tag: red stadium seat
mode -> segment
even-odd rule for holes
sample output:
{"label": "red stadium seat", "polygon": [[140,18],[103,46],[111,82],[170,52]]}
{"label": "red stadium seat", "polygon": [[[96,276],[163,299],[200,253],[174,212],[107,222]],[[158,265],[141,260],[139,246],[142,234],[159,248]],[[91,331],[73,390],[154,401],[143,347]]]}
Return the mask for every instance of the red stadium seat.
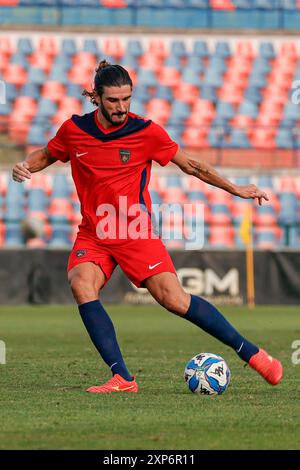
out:
{"label": "red stadium seat", "polygon": [[37,46],[37,52],[42,52],[47,55],[52,57],[57,55],[58,53],[58,44],[56,38],[53,36],[43,36],[45,37],[40,37]]}
{"label": "red stadium seat", "polygon": [[54,198],[50,203],[48,210],[49,218],[56,217],[60,217],[64,218],[69,221],[72,221],[73,217],[73,209],[71,204],[67,199],[61,198]]}
{"label": "red stadium seat", "polygon": [[3,55],[8,57],[12,55],[14,51],[14,47],[12,42],[10,38],[7,36],[1,36],[0,39],[0,53]]}
{"label": "red stadium seat", "polygon": [[252,128],[254,124],[254,120],[252,117],[243,115],[236,115],[232,121],[231,120],[231,125],[234,127],[244,129],[247,131],[250,129],[248,128]]}
{"label": "red stadium seat", "polygon": [[253,131],[251,138],[251,142],[252,146],[256,148],[269,149],[275,149],[276,147],[275,138],[274,140],[275,131],[276,130],[272,129],[260,127],[261,128],[255,128]]}
{"label": "red stadium seat", "polygon": [[154,72],[158,72],[161,68],[163,63],[163,59],[159,56],[154,55],[151,53],[145,53],[140,59],[140,67],[146,69],[151,70]]}
{"label": "red stadium seat", "polygon": [[244,40],[246,41],[238,41],[236,45],[236,55],[244,57],[248,59],[253,59],[254,55],[253,44],[251,41]]}
{"label": "red stadium seat", "polygon": [[31,119],[36,115],[37,109],[37,104],[35,100],[31,97],[25,96],[20,96],[15,100],[13,108],[13,113],[19,113],[19,115],[21,115],[26,119]]}
{"label": "red stadium seat", "polygon": [[175,99],[185,102],[189,104],[193,104],[199,97],[199,88],[196,86],[188,83],[180,82],[174,91],[174,95]]}
{"label": "red stadium seat", "polygon": [[6,82],[16,85],[17,87],[21,87],[22,86],[26,83],[27,79],[27,73],[25,69],[21,65],[17,64],[8,64],[7,68],[6,69],[3,74],[3,77]]}
{"label": "red stadium seat", "polygon": [[8,6],[12,7],[14,6],[18,6],[20,2],[20,0],[0,0],[0,6]]}
{"label": "red stadium seat", "polygon": [[92,72],[96,69],[97,65],[98,65],[96,56],[92,53],[87,51],[80,51],[73,55],[73,56],[72,60],[75,68],[77,69],[81,67],[82,69],[87,70],[90,72]]}
{"label": "red stadium seat", "polygon": [[298,185],[296,177],[292,176],[282,176],[281,178],[280,176],[278,187],[279,193],[288,192],[294,193],[295,194],[299,194],[299,185]]}
{"label": "red stadium seat", "polygon": [[9,64],[9,56],[5,55],[4,54],[0,52],[0,72],[3,73],[7,68]]}
{"label": "red stadium seat", "polygon": [[148,52],[153,55],[164,59],[169,55],[169,51],[167,49],[166,43],[164,40],[160,39],[150,39],[148,45]]}
{"label": "red stadium seat", "polygon": [[83,68],[79,65],[78,65],[74,67],[69,71],[68,76],[69,79],[72,83],[80,85],[83,88],[90,88],[92,87],[93,79],[92,75],[89,69]]}
{"label": "red stadium seat", "polygon": [[48,74],[52,66],[53,58],[53,56],[43,53],[39,52],[41,51],[37,51],[33,53],[29,59],[29,62],[32,67],[36,67],[41,69],[47,74]]}
{"label": "red stadium seat", "polygon": [[190,127],[186,127],[182,135],[182,141],[185,147],[196,148],[200,148],[209,147],[210,145],[207,139],[208,132],[207,128]]}
{"label": "red stadium seat", "polygon": [[103,47],[103,51],[105,55],[114,57],[116,60],[120,60],[123,57],[124,53],[124,46],[121,40],[117,38],[112,37],[105,40],[104,43]]}
{"label": "red stadium seat", "polygon": [[187,198],[185,192],[180,188],[174,187],[170,187],[162,191],[163,201],[165,203],[179,203],[184,204],[187,200]]}
{"label": "red stadium seat", "polygon": [[281,56],[289,57],[291,59],[296,61],[298,58],[299,54],[297,48],[296,42],[292,41],[290,41],[284,42],[286,41],[282,42],[280,47],[279,54]]}
{"label": "red stadium seat", "polygon": [[223,247],[232,248],[235,246],[234,237],[234,230],[232,226],[226,226],[210,225],[210,229],[209,244],[216,247]]}
{"label": "red stadium seat", "polygon": [[174,67],[163,67],[158,74],[158,80],[160,84],[170,87],[175,87],[179,85],[180,77],[180,72]]}
{"label": "red stadium seat", "polygon": [[103,7],[110,8],[125,8],[128,6],[126,0],[102,0],[101,3]]}
{"label": "red stadium seat", "polygon": [[155,99],[150,100],[147,105],[146,107],[147,111],[147,117],[154,120],[155,122],[159,122],[158,121],[162,124],[166,124],[170,116],[171,112],[171,107],[168,101],[167,101],[163,99],[153,98]]}
{"label": "red stadium seat", "polygon": [[230,1],[232,0],[210,0],[210,5],[213,10],[232,11],[236,9],[235,5]]}
{"label": "red stadium seat", "polygon": [[41,96],[46,99],[49,99],[53,101],[58,102],[66,95],[66,91],[65,86],[60,83],[61,82],[53,81],[47,81],[43,86],[41,90]]}

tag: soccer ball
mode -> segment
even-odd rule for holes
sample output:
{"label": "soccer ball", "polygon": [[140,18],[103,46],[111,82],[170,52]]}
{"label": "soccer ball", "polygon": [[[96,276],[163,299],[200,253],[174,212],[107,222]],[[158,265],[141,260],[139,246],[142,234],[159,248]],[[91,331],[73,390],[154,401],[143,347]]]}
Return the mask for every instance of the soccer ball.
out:
{"label": "soccer ball", "polygon": [[207,395],[222,394],[227,390],[230,382],[230,371],[228,366],[223,358],[217,355],[210,353],[200,353],[192,358],[186,365],[184,373],[184,378],[190,391],[194,393]]}

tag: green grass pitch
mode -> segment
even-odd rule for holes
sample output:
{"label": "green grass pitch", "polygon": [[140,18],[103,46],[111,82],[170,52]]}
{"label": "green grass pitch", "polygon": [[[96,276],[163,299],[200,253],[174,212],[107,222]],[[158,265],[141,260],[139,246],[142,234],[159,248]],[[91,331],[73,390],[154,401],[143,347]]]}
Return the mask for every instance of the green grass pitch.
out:
{"label": "green grass pitch", "polygon": [[[140,389],[138,394],[91,395],[85,392],[86,387],[108,380],[110,372],[102,362],[89,339],[75,306],[0,307],[0,339],[6,343],[6,364],[0,364],[0,398],[1,414],[0,449],[165,449],[300,449],[299,417],[300,413],[299,391],[300,383],[300,366],[292,363],[292,342],[300,338],[299,307],[260,307],[251,312],[246,308],[228,307],[221,309],[234,326],[249,339],[263,347],[283,361],[285,377],[280,386],[272,387],[238,358],[234,352],[193,325],[155,306],[107,306],[116,327],[121,348],[131,372],[136,374]],[[212,352],[223,356],[231,369],[231,384],[224,396],[197,396],[188,391],[183,378],[185,363],[198,352]]]}

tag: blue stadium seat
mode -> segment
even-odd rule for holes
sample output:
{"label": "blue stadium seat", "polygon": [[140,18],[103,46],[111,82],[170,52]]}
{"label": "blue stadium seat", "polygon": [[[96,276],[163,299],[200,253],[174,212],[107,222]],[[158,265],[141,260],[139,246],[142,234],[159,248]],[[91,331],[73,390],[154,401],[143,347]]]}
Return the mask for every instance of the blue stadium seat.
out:
{"label": "blue stadium seat", "polygon": [[45,135],[45,128],[38,125],[32,125],[29,130],[27,141],[29,145],[38,146],[43,146],[47,143],[47,139]]}
{"label": "blue stadium seat", "polygon": [[151,96],[149,90],[149,85],[139,84],[133,88],[133,99],[141,102],[144,103],[148,102],[151,98]]}
{"label": "blue stadium seat", "polygon": [[45,98],[41,98],[41,99],[39,102],[37,112],[41,118],[43,116],[51,118],[57,111],[57,106],[55,102],[49,99]]}
{"label": "blue stadium seat", "polygon": [[218,99],[218,97],[214,86],[207,84],[207,85],[202,83],[201,86],[200,94],[202,99],[204,99],[214,102],[212,103],[217,103]]}
{"label": "blue stadium seat", "polygon": [[72,192],[72,188],[70,187],[68,179],[65,174],[60,173],[56,173],[53,177],[52,194],[51,198],[67,198],[70,194]]}
{"label": "blue stadium seat", "polygon": [[181,70],[183,66],[181,62],[181,60],[179,56],[171,55],[168,57],[167,57],[164,63],[164,66],[167,67],[173,67],[179,70]]}
{"label": "blue stadium seat", "polygon": [[144,51],[141,41],[137,40],[129,40],[127,44],[127,51],[128,55],[132,56],[137,58],[143,55]]}
{"label": "blue stadium seat", "polygon": [[261,42],[259,45],[259,52],[260,56],[270,60],[274,59],[276,55],[275,53],[274,46],[272,42]]}
{"label": "blue stadium seat", "polygon": [[24,245],[24,238],[22,234],[21,227],[19,222],[7,222],[6,224],[5,239],[5,245],[9,247]]}
{"label": "blue stadium seat", "polygon": [[250,87],[263,88],[267,86],[267,80],[265,74],[266,73],[261,73],[253,72],[255,73],[251,73],[248,80],[248,86]]}
{"label": "blue stadium seat", "polygon": [[257,184],[259,188],[268,188],[273,189],[274,185],[272,176],[270,175],[266,175],[266,174],[258,177],[258,179]]}
{"label": "blue stadium seat", "polygon": [[64,38],[61,43],[61,50],[64,55],[72,56],[72,55],[76,54],[77,50],[77,48],[75,40],[71,38]]}
{"label": "blue stadium seat", "polygon": [[292,102],[287,102],[284,108],[283,117],[284,118],[298,120],[300,120],[300,106],[296,104],[290,103]]}
{"label": "blue stadium seat", "polygon": [[184,67],[181,79],[182,82],[197,86],[200,86],[201,82],[200,77],[200,71],[195,69],[190,66],[186,67]]}
{"label": "blue stadium seat", "polygon": [[159,99],[163,99],[168,101],[170,102],[174,99],[172,89],[169,87],[162,85],[157,85],[155,93],[155,97]]}
{"label": "blue stadium seat", "polygon": [[250,101],[244,100],[240,105],[238,112],[239,115],[250,116],[248,117],[256,118],[258,114],[258,109],[257,104]]}
{"label": "blue stadium seat", "polygon": [[256,74],[264,73],[268,73],[270,72],[272,68],[267,58],[258,57],[254,59],[252,66],[252,72],[253,74],[258,73]]}
{"label": "blue stadium seat", "polygon": [[10,179],[8,182],[6,197],[6,203],[7,205],[12,204],[24,203],[25,192],[25,188],[24,185],[16,182]]}
{"label": "blue stadium seat", "polygon": [[221,74],[222,74],[226,71],[227,67],[224,57],[220,56],[212,55],[209,62],[208,69],[209,70],[215,70]]}
{"label": "blue stadium seat", "polygon": [[10,61],[11,64],[16,64],[20,65],[27,70],[28,70],[29,66],[28,60],[25,54],[24,53],[16,52],[11,56]]}
{"label": "blue stadium seat", "polygon": [[90,100],[85,97],[82,102],[82,114],[87,114],[91,112],[95,111],[96,107],[90,101]]}
{"label": "blue stadium seat", "polygon": [[208,134],[208,140],[211,147],[220,148],[221,148],[226,146],[225,139],[225,132],[222,132],[222,129],[221,129],[217,127],[211,127]]}
{"label": "blue stadium seat", "polygon": [[28,209],[31,211],[38,211],[45,212],[47,208],[48,200],[46,193],[41,189],[37,188],[33,188],[29,191],[28,196]]}
{"label": "blue stadium seat", "polygon": [[62,222],[63,223],[53,223],[52,226],[52,234],[51,238],[49,242],[49,246],[54,247],[64,247],[69,246],[71,245],[70,236],[71,229],[70,225]]}
{"label": "blue stadium seat", "polygon": [[169,120],[168,125],[175,125],[175,126],[182,123],[182,121],[186,120],[189,116],[191,112],[190,107],[187,103],[181,101],[175,100],[172,105],[171,116]]}
{"label": "blue stadium seat", "polygon": [[229,43],[224,41],[218,41],[215,46],[215,53],[214,51],[215,56],[225,58],[225,59],[231,57],[232,54]]}
{"label": "blue stadium seat", "polygon": [[231,103],[222,101],[219,101],[216,108],[216,112],[218,117],[222,117],[224,118],[231,119],[233,118],[235,113],[233,107]]}
{"label": "blue stadium seat", "polygon": [[29,83],[25,83],[23,87],[21,88],[20,92],[20,96],[28,96],[33,98],[37,101],[40,97],[40,90],[38,85],[37,84]]}
{"label": "blue stadium seat", "polygon": [[233,128],[230,137],[229,146],[233,148],[242,148],[246,149],[251,148],[251,145],[249,141],[248,137],[246,133],[243,129],[239,129]]}
{"label": "blue stadium seat", "polygon": [[127,54],[124,55],[121,60],[120,63],[124,68],[129,67],[135,70],[137,70],[139,66],[137,58],[127,53]]}
{"label": "blue stadium seat", "polygon": [[203,85],[205,85],[218,88],[222,86],[223,84],[223,78],[220,72],[220,71],[217,70],[213,68],[208,67],[205,72],[203,81]]}
{"label": "blue stadium seat", "polygon": [[59,82],[64,85],[68,85],[69,84],[69,80],[66,69],[65,68],[63,64],[59,64],[61,65],[54,65],[51,70],[49,75],[48,80],[55,81]]}
{"label": "blue stadium seat", "polygon": [[19,94],[17,89],[16,85],[10,83],[6,83],[5,86],[5,96],[7,101],[11,101],[15,100],[15,99],[18,95]]}
{"label": "blue stadium seat", "polygon": [[42,85],[44,84],[46,80],[46,76],[45,72],[41,69],[37,67],[31,67],[29,70],[28,75],[28,79],[27,77],[28,82],[34,84],[38,85]]}
{"label": "blue stadium seat", "polygon": [[20,53],[23,54],[28,55],[32,54],[34,49],[33,47],[31,38],[26,38],[22,37],[18,39],[16,50]]}
{"label": "blue stadium seat", "polygon": [[151,86],[155,86],[155,85],[157,81],[155,75],[153,71],[148,69],[141,68],[139,69],[138,78],[138,84],[142,85]]}
{"label": "blue stadium seat", "polygon": [[154,190],[150,190],[150,194],[151,198],[153,204],[161,204],[162,202],[161,196],[160,195],[158,191]]}
{"label": "blue stadium seat", "polygon": [[204,72],[205,68],[205,67],[203,63],[202,58],[196,55],[195,55],[192,54],[187,57],[187,61],[185,65],[184,71],[184,73],[186,69],[189,69],[194,71],[198,73]]}
{"label": "blue stadium seat", "polygon": [[139,101],[134,98],[132,100],[130,109],[131,111],[132,112],[140,116],[144,116],[146,112],[145,107],[143,103]]}
{"label": "blue stadium seat", "polygon": [[250,86],[245,90],[244,95],[245,99],[246,99],[251,102],[258,104],[261,103],[262,99],[262,94],[260,90],[260,87],[252,86]]}
{"label": "blue stadium seat", "polygon": [[92,39],[85,39],[83,43],[82,51],[83,49],[83,51],[92,53],[98,57],[100,57],[101,53],[101,51],[96,40]]}
{"label": "blue stadium seat", "polygon": [[182,126],[179,125],[175,126],[168,125],[164,127],[166,131],[169,135],[171,139],[178,143],[180,145],[182,145],[181,137],[182,133]]}
{"label": "blue stadium seat", "polygon": [[69,55],[60,53],[56,56],[52,65],[52,71],[58,69],[66,71],[66,70],[70,70],[70,69],[72,66],[72,59]]}
{"label": "blue stadium seat", "polygon": [[173,41],[171,42],[170,51],[170,55],[173,56],[177,57],[182,58],[187,56],[187,52],[185,43],[182,41]]}
{"label": "blue stadium seat", "polygon": [[167,175],[165,180],[166,182],[166,187],[168,188],[173,187],[177,187],[182,188],[183,186],[183,179],[181,176],[175,175]]}
{"label": "blue stadium seat", "polygon": [[275,140],[277,148],[286,149],[292,149],[294,146],[294,140],[293,135],[291,129],[285,128],[278,128]]}
{"label": "blue stadium seat", "polygon": [[81,88],[78,84],[70,83],[68,83],[66,89],[66,94],[67,96],[71,96],[77,98],[81,97],[82,90],[82,86]]}
{"label": "blue stadium seat", "polygon": [[190,7],[198,9],[205,9],[209,8],[209,0],[186,0],[187,6]]}
{"label": "blue stadium seat", "polygon": [[210,53],[209,52],[208,46],[206,41],[195,40],[193,47],[193,55],[204,58],[209,57]]}
{"label": "blue stadium seat", "polygon": [[187,194],[189,202],[202,202],[206,204],[208,203],[207,198],[205,194],[203,192],[194,190],[192,191],[188,191]]}
{"label": "blue stadium seat", "polygon": [[12,112],[12,106],[10,102],[8,100],[6,103],[2,104],[0,104],[0,116],[5,116],[9,117]]}

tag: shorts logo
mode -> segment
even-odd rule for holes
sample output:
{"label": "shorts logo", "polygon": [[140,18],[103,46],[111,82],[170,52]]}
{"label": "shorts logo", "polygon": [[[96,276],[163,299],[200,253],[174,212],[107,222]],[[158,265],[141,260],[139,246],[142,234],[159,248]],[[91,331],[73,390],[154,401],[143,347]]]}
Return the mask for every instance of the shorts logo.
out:
{"label": "shorts logo", "polygon": [[88,251],[83,249],[81,250],[76,250],[76,257],[79,258],[85,256],[87,252]]}
{"label": "shorts logo", "polygon": [[122,163],[127,163],[129,161],[131,154],[129,150],[125,149],[120,149],[120,158]]}

